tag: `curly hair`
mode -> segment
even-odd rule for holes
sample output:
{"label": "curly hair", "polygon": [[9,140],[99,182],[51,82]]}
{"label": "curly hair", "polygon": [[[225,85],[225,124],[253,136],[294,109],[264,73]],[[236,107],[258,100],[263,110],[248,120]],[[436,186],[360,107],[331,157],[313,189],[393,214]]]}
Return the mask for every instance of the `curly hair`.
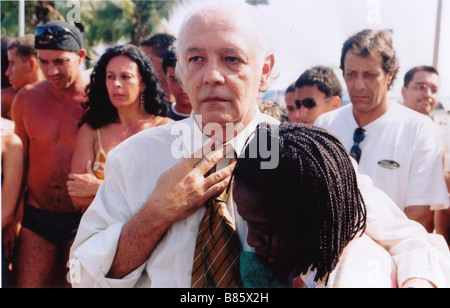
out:
{"label": "curly hair", "polygon": [[96,64],[90,77],[90,83],[86,88],[86,94],[88,99],[83,106],[86,111],[81,123],[88,123],[92,128],[96,129],[108,124],[118,121],[118,112],[111,102],[109,96],[106,86],[106,67],[111,59],[120,56],[125,56],[129,58],[137,64],[143,82],[146,86],[143,94],[144,108],[147,113],[160,116],[166,116],[167,112],[167,106],[164,98],[164,94],[160,88],[150,60],[144,52],[134,45],[122,45],[107,49]]}
{"label": "curly hair", "polygon": [[[238,159],[234,174],[234,181],[244,185],[252,191],[261,192],[261,200],[268,200],[260,205],[268,210],[270,223],[267,259],[273,252],[273,239],[280,241],[280,237],[289,235],[290,250],[282,252],[290,257],[286,264],[275,261],[272,269],[275,277],[285,280],[292,271],[296,276],[316,268],[317,272],[315,280],[325,277],[327,282],[330,274],[335,268],[346,245],[359,233],[365,231],[366,219],[366,210],[364,201],[357,185],[357,179],[354,168],[344,147],[336,138],[320,128],[298,124],[288,123],[277,126],[265,124],[258,127],[255,136]],[[259,150],[257,155],[249,149],[258,144],[274,144],[279,146],[279,166],[273,169],[261,169],[261,161],[267,160]],[[276,257],[280,254],[279,244],[274,244]],[[277,143],[269,142],[274,138],[278,139]]]}

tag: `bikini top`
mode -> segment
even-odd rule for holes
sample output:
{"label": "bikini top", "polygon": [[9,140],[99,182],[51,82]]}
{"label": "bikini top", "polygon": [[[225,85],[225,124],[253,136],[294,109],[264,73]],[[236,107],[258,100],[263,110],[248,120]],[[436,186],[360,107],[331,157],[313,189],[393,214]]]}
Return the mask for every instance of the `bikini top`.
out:
{"label": "bikini top", "polygon": [[[101,141],[100,129],[97,129],[98,138],[99,146],[99,150],[97,154],[96,155],[93,166],[93,171],[95,175],[98,179],[105,180],[104,169],[106,161],[106,157],[107,155],[102,146]],[[156,122],[155,122],[153,127],[158,126],[163,119],[164,121],[164,117],[159,117]]]}
{"label": "bikini top", "polygon": [[106,153],[103,148],[101,142],[101,138],[100,131],[101,130],[97,129],[98,138],[99,146],[99,150],[96,155],[93,166],[93,171],[95,175],[98,179],[104,180],[105,178],[104,173],[104,169],[106,161]]}

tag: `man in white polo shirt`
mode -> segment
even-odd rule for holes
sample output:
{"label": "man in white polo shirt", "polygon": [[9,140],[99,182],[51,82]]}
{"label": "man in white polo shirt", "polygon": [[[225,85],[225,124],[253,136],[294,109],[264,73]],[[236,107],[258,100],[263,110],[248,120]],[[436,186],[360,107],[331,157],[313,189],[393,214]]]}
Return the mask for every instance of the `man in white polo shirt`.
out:
{"label": "man in white polo shirt", "polygon": [[431,119],[397,103],[389,102],[387,94],[392,85],[398,70],[398,63],[389,31],[364,30],[349,38],[344,44],[341,57],[341,65],[352,103],[342,108],[323,115],[316,121],[316,125],[323,127],[336,135],[359,164],[359,171],[371,177],[375,186],[386,192],[408,217],[421,223],[428,231],[432,231],[432,210],[442,209],[448,207],[448,196],[443,173],[441,144],[438,133]]}

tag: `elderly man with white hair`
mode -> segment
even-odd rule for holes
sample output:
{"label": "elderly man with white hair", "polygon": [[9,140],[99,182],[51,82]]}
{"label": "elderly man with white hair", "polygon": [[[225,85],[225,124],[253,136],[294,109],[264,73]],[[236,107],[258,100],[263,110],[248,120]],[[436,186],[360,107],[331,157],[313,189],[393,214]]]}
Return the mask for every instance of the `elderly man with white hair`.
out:
{"label": "elderly man with white hair", "polygon": [[[92,204],[84,215],[74,244],[71,251],[72,283],[73,287],[198,287],[193,276],[196,269],[199,228],[207,210],[204,204],[211,198],[221,193],[228,186],[234,165],[230,161],[234,153],[239,155],[258,124],[263,122],[278,123],[274,119],[261,113],[257,106],[257,96],[259,91],[267,88],[271,79],[275,59],[264,33],[263,25],[251,6],[241,2],[217,1],[198,8],[188,15],[182,24],[177,43],[177,69],[193,107],[193,115],[187,119],[142,132],[127,140],[109,154],[106,169],[106,178]],[[409,221],[384,194],[373,188],[367,178],[360,178],[362,195],[368,199],[368,234],[384,246],[398,263],[398,282],[405,285],[423,282],[427,285],[446,286],[445,272],[448,261],[448,249],[441,237],[430,235],[419,225]],[[246,244],[247,227],[230,198],[226,204],[226,214],[237,232],[237,240],[245,251],[251,248]],[[223,286],[222,281],[215,282],[210,279],[205,286]],[[226,151],[210,151],[226,143]],[[221,250],[228,250],[231,241],[220,245]],[[231,265],[238,265],[238,260],[234,259]],[[276,161],[276,153],[270,153]],[[229,286],[240,286],[230,282]],[[209,172],[214,166],[216,172]],[[202,277],[210,277],[208,272]]]}

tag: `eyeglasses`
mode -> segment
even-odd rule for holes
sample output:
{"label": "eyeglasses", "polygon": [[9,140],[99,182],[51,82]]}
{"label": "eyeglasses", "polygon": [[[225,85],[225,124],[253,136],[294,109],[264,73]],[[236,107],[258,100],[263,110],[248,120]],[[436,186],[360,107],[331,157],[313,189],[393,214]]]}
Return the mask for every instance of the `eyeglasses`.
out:
{"label": "eyeglasses", "polygon": [[359,163],[361,156],[361,149],[359,146],[360,143],[365,139],[366,135],[366,131],[362,128],[357,128],[354,133],[353,139],[354,143],[350,151],[350,156],[353,158]]}
{"label": "eyeglasses", "polygon": [[302,105],[306,108],[309,109],[316,107],[319,103],[327,101],[332,99],[332,97],[319,101],[317,101],[311,98],[306,98],[303,100],[295,100],[295,103],[296,109],[300,109]]}
{"label": "eyeglasses", "polygon": [[57,25],[45,25],[41,26],[35,27],[34,34],[36,37],[43,36],[46,34],[50,34],[43,38],[45,40],[50,40],[54,38],[60,38],[67,34],[72,36],[80,44],[79,40],[75,34],[68,28]]}

